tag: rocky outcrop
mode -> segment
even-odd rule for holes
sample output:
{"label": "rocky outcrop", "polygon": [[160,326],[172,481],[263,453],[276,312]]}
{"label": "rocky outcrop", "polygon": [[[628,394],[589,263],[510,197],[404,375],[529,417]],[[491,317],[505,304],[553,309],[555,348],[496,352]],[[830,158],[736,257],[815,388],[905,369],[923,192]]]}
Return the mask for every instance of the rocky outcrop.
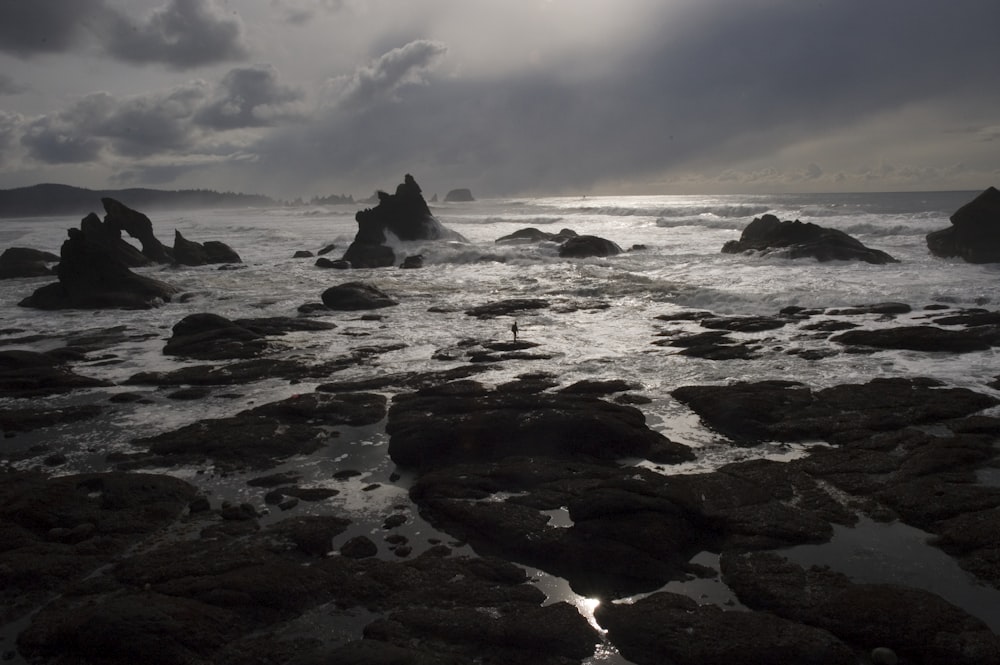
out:
{"label": "rocky outcrop", "polygon": [[2,350],[0,354],[0,397],[13,397],[26,398],[65,393],[78,389],[108,386],[112,384],[104,381],[78,375],[65,366],[64,361],[52,353],[42,353],[25,350]]}
{"label": "rocky outcrop", "polygon": [[883,584],[855,584],[842,574],[816,567],[807,570],[772,553],[722,554],[721,565],[724,580],[747,606],[827,631],[850,645],[866,650],[876,647],[891,649],[902,657],[902,661],[930,665],[947,662],[959,665],[997,665],[1000,661],[1000,641],[984,623],[936,595],[919,589]]}
{"label": "rocky outcrop", "polygon": [[929,233],[926,237],[927,246],[933,255],[946,258],[958,257],[972,263],[987,263],[1000,262],[1000,191],[991,186],[971,201],[962,206],[950,217],[951,227]]}
{"label": "rocky outcrop", "polygon": [[201,243],[185,239],[179,231],[175,230],[173,253],[174,261],[179,264],[189,266],[197,266],[224,263],[241,263],[242,261],[238,254],[230,247],[221,241],[208,241]]}
{"label": "rocky outcrop", "polygon": [[803,223],[799,221],[780,221],[775,215],[767,214],[753,220],[743,231],[739,240],[726,242],[721,251],[725,253],[759,252],[764,254],[785,256],[792,259],[810,257],[820,261],[843,260],[855,260],[875,264],[893,263],[897,260],[885,252],[869,248],[856,239],[841,231],[822,227],[812,223]]}
{"label": "rocky outcrop", "polygon": [[929,424],[968,415],[997,404],[998,400],[990,396],[963,388],[948,388],[933,379],[876,379],[861,385],[842,385],[815,391],[800,383],[780,380],[713,386],[686,386],[675,389],[671,394],[696,412],[711,427],[739,445],[753,445],[763,441],[850,440],[912,425]]}
{"label": "rocky outcrop", "polygon": [[155,237],[150,219],[144,214],[134,210],[112,198],[106,197],[100,199],[106,212],[104,223],[110,228],[119,232],[124,231],[134,238],[140,241],[143,255],[153,262],[158,263],[170,263],[173,258],[170,250],[166,247]]}
{"label": "rocky outcrop", "polygon": [[150,277],[133,273],[123,255],[128,256],[128,252],[121,252],[118,243],[124,245],[144,263],[149,263],[148,259],[118,237],[111,243],[104,224],[92,214],[82,222],[81,229],[69,229],[68,238],[62,245],[57,273],[59,281],[42,287],[20,302],[21,306],[42,309],[100,309],[109,308],[132,309],[147,309],[168,301],[179,291],[175,287]]}
{"label": "rocky outcrop", "polygon": [[0,279],[22,278],[33,277],[50,276],[54,274],[49,264],[59,262],[59,256],[49,252],[27,248],[13,247],[4,250],[0,257]]}
{"label": "rocky outcrop", "polygon": [[576,232],[570,229],[562,229],[557,233],[549,233],[534,227],[528,227],[518,230],[506,236],[496,239],[495,242],[499,244],[509,244],[534,243],[546,241],[551,242],[561,243],[567,240],[579,236]]}
{"label": "rocky outcrop", "polygon": [[622,252],[622,248],[610,240],[590,235],[570,237],[559,247],[559,256],[565,258],[580,258],[613,256]]}
{"label": "rocky outcrop", "polygon": [[342,258],[356,268],[369,268],[395,266],[396,258],[392,248],[385,244],[389,241],[388,234],[401,241],[430,240],[449,240],[466,241],[461,235],[444,227],[431,213],[423,197],[419,186],[411,175],[407,174],[395,193],[377,192],[378,206],[357,212],[358,232]]}
{"label": "rocky outcrop", "polygon": [[553,394],[529,394],[494,392],[473,381],[462,381],[397,397],[390,410],[386,430],[390,436],[389,455],[400,466],[425,468],[442,464],[499,459],[509,456],[530,455],[571,458],[577,456],[610,460],[628,456],[652,456],[662,460],[680,461],[694,458],[690,450],[649,429],[641,412],[632,407],[613,404],[593,397],[569,393]]}
{"label": "rocky outcrop", "polygon": [[449,191],[446,195],[444,201],[447,202],[471,202],[475,200],[469,188],[457,188]]}
{"label": "rocky outcrop", "polygon": [[329,309],[343,311],[369,310],[399,305],[385,293],[373,285],[361,282],[349,282],[326,289],[322,295],[323,304]]}
{"label": "rocky outcrop", "polygon": [[173,326],[172,333],[163,350],[164,354],[207,360],[230,359],[246,359],[258,356],[268,348],[267,337],[294,331],[306,331],[327,330],[336,328],[335,324],[300,318],[279,317],[229,320],[221,316],[209,313],[199,313],[186,316]]}

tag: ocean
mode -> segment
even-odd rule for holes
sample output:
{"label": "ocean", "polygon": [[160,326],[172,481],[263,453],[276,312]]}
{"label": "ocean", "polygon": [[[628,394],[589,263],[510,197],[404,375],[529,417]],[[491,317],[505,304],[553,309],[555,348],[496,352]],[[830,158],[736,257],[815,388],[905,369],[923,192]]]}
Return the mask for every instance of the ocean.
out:
{"label": "ocean", "polygon": [[[741,335],[761,342],[757,358],[717,361],[679,355],[680,349],[652,344],[666,324],[654,317],[699,309],[722,315],[774,315],[784,307],[829,308],[893,301],[910,304],[914,311],[896,320],[919,322],[927,305],[996,308],[1000,264],[975,265],[931,256],[924,235],[949,226],[949,216],[978,192],[924,192],[859,194],[512,198],[430,204],[436,218],[469,241],[397,243],[397,255],[422,254],[423,269],[329,270],[292,254],[336,244],[330,257],[339,258],[355,234],[357,205],[147,212],[159,239],[170,246],[175,228],[191,241],[224,241],[243,257],[242,269],[156,267],[138,270],[181,288],[182,297],[149,311],[37,311],[17,304],[49,278],[0,280],[0,348],[44,350],[64,345],[65,334],[125,326],[129,336],[118,345],[72,366],[77,373],[111,381],[116,386],[44,399],[51,406],[107,399],[112,393],[151,389],[123,384],[133,374],[199,364],[161,354],[171,327],[189,313],[212,312],[229,318],[296,316],[299,305],[318,301],[325,288],[349,281],[372,282],[400,304],[380,311],[382,320],[363,320],[357,312],[328,312],[319,317],[338,326],[330,331],[293,333],[277,339],[285,356],[318,360],[342,356],[359,347],[397,347],[324,380],[350,380],[385,373],[438,370],[464,364],[436,353],[467,340],[510,340],[513,318],[479,319],[464,313],[470,307],[510,298],[545,298],[550,308],[517,314],[520,338],[535,343],[550,359],[499,363],[475,379],[492,386],[529,372],[551,372],[563,386],[582,379],[627,379],[651,402],[639,406],[652,428],[696,450],[698,460],[665,470],[669,473],[703,473],[728,462],[759,457],[786,459],[805,454],[807,446],[774,443],[750,449],[727,446],[669,393],[678,386],[776,379],[796,380],[813,387],[865,382],[873,378],[922,376],[1000,396],[986,385],[1000,375],[996,350],[959,354],[884,351],[871,354],[842,353],[818,359],[798,351],[834,346],[831,342],[798,337],[783,329]],[[31,469],[53,452],[64,453],[66,462],[48,471],[59,474],[105,469],[105,454],[130,450],[129,441],[311,390],[319,381],[294,384],[278,379],[221,390],[197,401],[175,401],[152,389],[149,404],[117,404],[95,420],[52,427],[5,439],[5,451],[20,453],[13,466]],[[359,534],[390,505],[406,501],[406,474],[396,483],[387,479],[395,469],[385,454],[387,438],[380,425],[356,430],[350,451],[289,462],[306,469],[313,486],[324,486],[332,469],[353,465],[364,473],[321,507],[303,505],[299,511],[341,510],[357,520]],[[763,213],[839,229],[900,260],[888,265],[720,253],[722,246]],[[494,240],[528,226],[554,233],[564,228],[613,240],[626,251],[612,258],[559,259],[554,243],[499,245]],[[18,246],[57,252],[75,218],[0,219],[0,249]],[[247,487],[241,473],[219,477],[204,468],[161,468],[203,487],[219,499],[250,500],[260,493]],[[417,520],[414,554],[432,529]],[[886,325],[876,316],[859,320],[866,328]],[[23,400],[1,399],[0,409],[22,406]],[[556,590],[560,584],[538,573],[540,583]],[[361,491],[373,482],[382,484],[378,491]]]}

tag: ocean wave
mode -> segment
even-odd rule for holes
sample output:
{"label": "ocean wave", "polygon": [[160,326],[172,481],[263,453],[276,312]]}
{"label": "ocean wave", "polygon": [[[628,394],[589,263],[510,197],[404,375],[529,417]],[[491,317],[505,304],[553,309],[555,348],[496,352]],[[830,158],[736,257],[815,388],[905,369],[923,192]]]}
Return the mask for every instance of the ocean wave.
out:
{"label": "ocean wave", "polygon": [[692,226],[705,228],[731,230],[742,230],[747,222],[743,220],[703,217],[689,217],[685,218],[658,218],[655,226],[663,228],[675,228]]}
{"label": "ocean wave", "polygon": [[669,218],[690,218],[703,217],[728,218],[745,218],[758,216],[771,210],[771,206],[756,204],[722,204],[714,205],[678,206],[658,207],[596,206],[575,208],[571,211],[578,214],[598,215],[613,217],[641,216],[646,217]]}
{"label": "ocean wave", "polygon": [[865,222],[851,225],[844,228],[843,230],[850,235],[864,235],[880,237],[891,236],[924,235],[928,232],[926,228],[922,228],[903,224],[888,226],[881,226],[876,223]]}
{"label": "ocean wave", "polygon": [[540,216],[538,217],[488,217],[482,220],[469,221],[465,223],[487,224],[504,223],[512,223],[523,224],[529,226],[534,226],[558,224],[564,220],[564,217],[554,217]]}

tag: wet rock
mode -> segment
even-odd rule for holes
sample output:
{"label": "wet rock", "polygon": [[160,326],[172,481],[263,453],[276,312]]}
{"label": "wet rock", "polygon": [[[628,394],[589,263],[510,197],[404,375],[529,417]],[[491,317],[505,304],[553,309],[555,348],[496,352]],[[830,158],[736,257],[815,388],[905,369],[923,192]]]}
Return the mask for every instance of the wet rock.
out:
{"label": "wet rock", "polygon": [[876,379],[866,384],[845,385],[814,391],[799,383],[784,381],[740,382],[725,386],[686,386],[675,389],[671,394],[694,410],[707,424],[739,445],[753,445],[762,441],[830,440],[838,437],[859,438],[875,432],[902,428],[910,425],[931,423],[967,415],[996,404],[995,398],[963,388],[947,388],[932,380],[918,379]]}
{"label": "wet rock", "polygon": [[343,270],[352,268],[350,261],[340,260],[332,260],[325,257],[320,257],[314,264],[316,267],[330,269],[338,269]]}
{"label": "wet rock", "polygon": [[59,262],[59,256],[49,252],[27,248],[13,247],[4,250],[0,257],[0,279],[24,278],[48,276],[55,274],[48,264]]}
{"label": "wet rock", "polygon": [[545,360],[553,358],[553,354],[533,352],[528,350],[538,348],[540,344],[523,340],[515,341],[480,341],[468,339],[459,342],[456,346],[437,350],[432,357],[438,360],[450,361],[462,359],[472,363],[488,363],[515,360]]}
{"label": "wet rock", "polygon": [[539,309],[544,309],[550,307],[550,301],[543,299],[518,298],[504,300],[477,306],[464,310],[467,315],[483,319],[495,318],[501,316],[508,316],[515,313]]}
{"label": "wet rock", "polygon": [[340,548],[340,553],[344,556],[353,559],[361,559],[375,556],[378,552],[378,548],[376,544],[366,536],[357,536],[346,541]]}
{"label": "wet rock", "polygon": [[501,244],[535,243],[544,241],[551,242],[562,243],[571,238],[579,237],[577,233],[570,229],[563,229],[556,233],[549,233],[533,227],[527,227],[516,231],[506,236],[496,239],[495,243]]}
{"label": "wet rock", "polygon": [[402,269],[416,269],[423,268],[424,264],[424,259],[423,255],[418,254],[416,255],[410,255],[406,257],[399,267]]}
{"label": "wet rock", "polygon": [[358,359],[354,357],[342,357],[318,363],[286,359],[258,358],[219,366],[213,365],[189,366],[166,372],[140,372],[126,379],[125,383],[131,385],[174,386],[179,385],[242,385],[261,380],[278,378],[293,381],[328,378],[330,374],[357,364]]}
{"label": "wet rock", "polygon": [[[167,302],[179,291],[175,287],[147,276],[135,274],[129,269],[129,265],[144,265],[150,261],[118,236],[116,244],[104,237],[105,231],[87,233],[86,228],[102,224],[93,214],[91,218],[85,219],[80,229],[68,229],[68,239],[62,244],[57,272],[59,281],[42,287],[20,302],[20,306],[49,310],[56,309],[147,309]],[[118,243],[122,243],[140,258],[128,262],[120,257],[128,251],[120,250]],[[95,234],[101,237],[96,241],[92,238]]]}
{"label": "wet rock", "polygon": [[993,187],[989,187],[972,200],[958,209],[950,218],[952,226],[927,234],[926,241],[928,248],[933,255],[941,257],[959,257],[968,262],[975,263],[987,263],[1000,261],[1000,191]]}
{"label": "wet rock", "polygon": [[610,240],[590,235],[569,237],[560,245],[558,253],[560,257],[569,258],[606,257],[622,253],[622,248]]}
{"label": "wet rock", "polygon": [[870,315],[874,314],[887,315],[905,314],[912,311],[911,306],[905,303],[889,302],[878,303],[852,306],[847,308],[832,308],[824,311],[826,315],[847,316]]}
{"label": "wet rock", "polygon": [[293,258],[310,258],[314,257],[313,251],[305,250],[299,250],[293,253]]}
{"label": "wet rock", "polygon": [[580,455],[606,459],[648,454],[655,449],[668,458],[670,450],[677,462],[693,456],[686,446],[675,444],[646,426],[644,416],[636,408],[608,403],[591,397],[568,394],[530,394],[491,392],[476,384],[458,394],[448,385],[396,397],[390,409],[386,430],[390,434],[389,455],[400,466],[426,467],[447,462],[499,459],[506,456],[524,454],[566,456]]}
{"label": "wet rock", "polygon": [[893,257],[882,251],[869,248],[856,239],[841,231],[822,227],[812,223],[803,223],[799,221],[780,221],[775,215],[767,214],[753,220],[743,231],[739,240],[726,242],[721,251],[725,253],[759,252],[764,255],[778,255],[793,259],[807,257],[815,258],[819,261],[842,260],[857,260],[875,264],[883,264],[897,262]]}
{"label": "wet rock", "polygon": [[559,392],[563,393],[597,395],[604,395],[633,390],[640,388],[638,384],[618,379],[612,379],[610,380],[581,380],[563,388]]}
{"label": "wet rock", "polygon": [[883,349],[900,349],[930,352],[962,353],[985,350],[1000,345],[1000,325],[980,326],[965,330],[953,330],[925,325],[918,325],[872,330],[851,330],[835,336],[830,340],[844,345],[865,346]]}
{"label": "wet rock", "polygon": [[766,613],[738,611],[725,611],[714,605],[701,605],[685,596],[662,591],[629,604],[602,603],[595,609],[595,616],[621,654],[638,665],[658,665],[665,663],[680,665],[700,665],[706,663],[814,663],[852,665],[858,662],[853,650],[828,632]]}
{"label": "wet rock", "polygon": [[185,239],[179,231],[175,230],[175,234],[173,250],[173,258],[176,263],[187,266],[198,266],[212,264],[241,263],[242,261],[238,254],[226,244],[220,241],[208,241],[201,243]]}
{"label": "wet rock", "polygon": [[[79,375],[68,369],[59,358],[49,353],[41,353],[24,350],[0,350],[0,396],[25,398],[66,393],[79,389],[110,386],[108,382]],[[30,412],[17,409],[8,414],[12,420],[27,418],[23,422],[27,424],[35,421]],[[76,419],[86,413],[86,407],[63,409],[64,415],[71,420]],[[59,409],[51,414],[58,417]]]}
{"label": "wet rock", "polygon": [[156,436],[133,439],[133,444],[148,448],[147,455],[132,460],[133,464],[181,463],[211,459],[218,465],[233,468],[266,468],[291,456],[309,454],[321,448],[337,434],[328,431],[330,426],[370,424],[381,420],[385,412],[385,398],[380,395],[334,395],[322,393],[310,393],[263,405],[226,418],[204,420]]}
{"label": "wet rock", "polygon": [[346,311],[367,310],[376,309],[398,305],[397,301],[392,300],[387,294],[371,284],[360,282],[348,282],[326,289],[322,295],[322,301],[331,310]]}
{"label": "wet rock", "polygon": [[816,567],[806,570],[772,553],[733,554],[724,552],[721,559],[723,579],[745,605],[828,631],[855,648],[870,649],[874,645],[892,649],[909,662],[925,664],[948,663],[981,665],[1000,663],[1000,641],[985,624],[937,596],[926,591],[905,587],[877,584],[854,584],[844,575]]}
{"label": "wet rock", "polygon": [[328,330],[336,328],[334,324],[299,318],[278,317],[230,320],[212,313],[199,313],[186,316],[172,327],[172,335],[164,347],[164,354],[181,356],[204,360],[212,360],[236,358],[242,359],[253,358],[268,349],[267,336],[281,335],[293,331],[307,331]]}
{"label": "wet rock", "polygon": [[754,316],[724,317],[711,316],[700,318],[699,323],[702,327],[717,330],[724,330],[736,332],[757,332],[777,329],[785,326],[787,321],[781,318],[765,316]]}

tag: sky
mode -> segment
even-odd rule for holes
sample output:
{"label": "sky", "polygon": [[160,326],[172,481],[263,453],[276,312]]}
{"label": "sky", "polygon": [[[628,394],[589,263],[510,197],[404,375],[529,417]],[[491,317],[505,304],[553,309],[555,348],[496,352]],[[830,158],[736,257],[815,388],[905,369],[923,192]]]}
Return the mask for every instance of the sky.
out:
{"label": "sky", "polygon": [[366,197],[377,189],[391,190],[410,172],[428,195],[468,187],[477,198],[543,195],[750,193],[983,189],[1000,183],[1000,7],[998,0],[339,0],[0,0],[0,190],[50,181],[90,188],[202,188],[263,194],[284,199],[341,194]]}

